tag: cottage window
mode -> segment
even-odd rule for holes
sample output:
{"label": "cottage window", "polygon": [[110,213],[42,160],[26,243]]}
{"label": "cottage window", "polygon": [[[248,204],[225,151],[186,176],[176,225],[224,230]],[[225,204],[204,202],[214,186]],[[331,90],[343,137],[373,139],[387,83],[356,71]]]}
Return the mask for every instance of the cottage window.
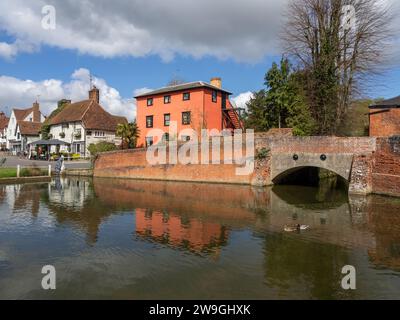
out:
{"label": "cottage window", "polygon": [[102,131],[95,131],[95,137],[104,137],[105,135],[106,134]]}
{"label": "cottage window", "polygon": [[148,98],[147,101],[147,106],[152,106],[153,104],[153,98]]}
{"label": "cottage window", "polygon": [[170,114],[164,114],[164,126],[169,126],[170,124]]}
{"label": "cottage window", "polygon": [[68,129],[69,128],[69,124],[68,123],[66,124],[62,124],[62,129]]}
{"label": "cottage window", "polygon": [[152,128],[153,126],[153,116],[146,116],[146,128]]}
{"label": "cottage window", "polygon": [[183,94],[183,100],[185,101],[190,100],[190,93],[188,92],[184,93]]}
{"label": "cottage window", "polygon": [[86,134],[87,136],[91,136],[92,135],[92,131],[87,131]]}
{"label": "cottage window", "polygon": [[171,103],[171,96],[169,95],[165,96],[164,97],[164,104],[168,104]]}
{"label": "cottage window", "polygon": [[191,113],[189,112],[182,112],[182,124],[185,125],[189,125],[191,121]]}

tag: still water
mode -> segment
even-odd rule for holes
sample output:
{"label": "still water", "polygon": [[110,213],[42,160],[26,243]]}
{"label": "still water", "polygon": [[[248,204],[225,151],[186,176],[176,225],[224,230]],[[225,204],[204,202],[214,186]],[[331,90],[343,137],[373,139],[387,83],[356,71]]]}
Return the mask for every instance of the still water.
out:
{"label": "still water", "polygon": [[[236,186],[145,181],[66,178],[49,183],[0,186],[0,299],[91,299],[95,298],[130,299],[370,299],[400,298],[400,199],[376,196],[364,197],[348,197],[344,191],[298,186],[282,186],[271,189],[258,189],[246,186]],[[357,273],[356,291],[346,291],[341,288],[341,268],[346,265],[355,265]],[[52,291],[41,290],[42,266],[51,264],[57,270],[57,289]],[[283,232],[284,224],[309,224],[310,230],[290,233]]]}

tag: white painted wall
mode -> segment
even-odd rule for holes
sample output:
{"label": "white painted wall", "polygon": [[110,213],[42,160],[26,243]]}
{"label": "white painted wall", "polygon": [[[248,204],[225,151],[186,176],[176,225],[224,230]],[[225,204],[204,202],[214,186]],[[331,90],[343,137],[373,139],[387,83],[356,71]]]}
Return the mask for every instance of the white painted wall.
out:
{"label": "white painted wall", "polygon": [[[60,124],[50,126],[50,133],[54,139],[64,141],[70,144],[70,151],[67,146],[61,146],[60,151],[77,153],[76,152],[75,146],[78,142],[81,146],[81,151],[80,153],[82,157],[89,157],[90,153],[88,150],[88,146],[93,143],[97,143],[101,141],[105,141],[113,143],[117,145],[121,144],[121,139],[115,136],[115,132],[109,132],[98,130],[86,130],[81,122],[76,122],[74,123],[70,122],[67,127]],[[75,138],[74,132],[81,130],[81,138],[79,139]],[[50,152],[56,152],[56,147],[53,145]],[[65,137],[61,137],[60,135],[61,131],[65,133]],[[88,135],[88,132],[91,132],[91,135]]]}

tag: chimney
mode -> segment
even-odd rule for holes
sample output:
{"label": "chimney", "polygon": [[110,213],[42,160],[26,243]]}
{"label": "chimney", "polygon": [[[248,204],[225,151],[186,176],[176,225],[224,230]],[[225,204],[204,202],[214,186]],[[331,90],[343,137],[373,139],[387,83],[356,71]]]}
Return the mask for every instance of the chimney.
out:
{"label": "chimney", "polygon": [[211,79],[210,82],[211,85],[217,87],[221,89],[222,87],[222,81],[220,77],[215,77]]}
{"label": "chimney", "polygon": [[99,90],[96,86],[92,86],[94,87],[89,91],[89,98],[90,100],[94,100],[95,102],[99,103]]}
{"label": "chimney", "polygon": [[33,117],[32,121],[35,122],[41,122],[41,118],[40,109],[39,103],[37,102],[38,101],[34,102],[32,107]]}

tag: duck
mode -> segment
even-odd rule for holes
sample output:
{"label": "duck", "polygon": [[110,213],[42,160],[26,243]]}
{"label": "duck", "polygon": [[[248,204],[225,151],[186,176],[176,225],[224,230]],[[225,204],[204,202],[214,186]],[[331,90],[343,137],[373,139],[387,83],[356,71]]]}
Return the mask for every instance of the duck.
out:
{"label": "duck", "polygon": [[304,225],[296,224],[298,225],[294,225],[290,226],[286,225],[284,227],[284,231],[287,232],[294,232],[299,231],[297,232],[309,229],[309,227],[308,225]]}

